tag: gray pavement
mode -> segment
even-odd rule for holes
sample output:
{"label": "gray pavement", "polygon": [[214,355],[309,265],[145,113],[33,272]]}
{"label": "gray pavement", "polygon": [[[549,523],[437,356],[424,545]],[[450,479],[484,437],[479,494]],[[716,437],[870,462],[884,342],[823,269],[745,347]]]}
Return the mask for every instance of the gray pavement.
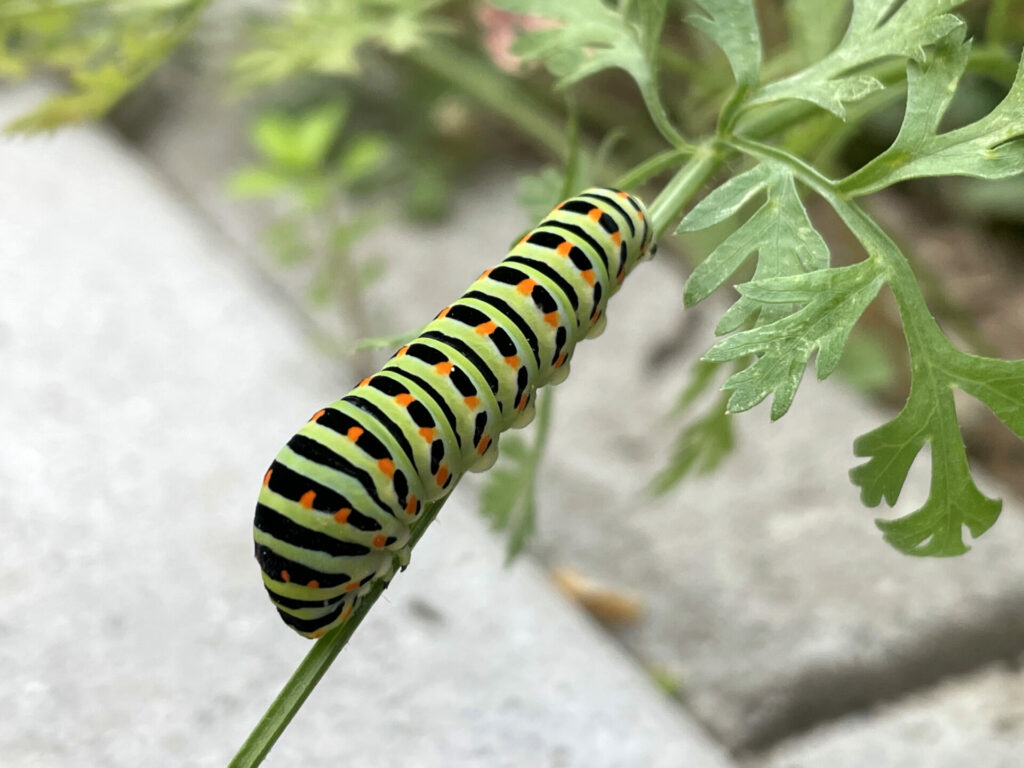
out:
{"label": "gray pavement", "polygon": [[763,768],[862,768],[866,766],[913,766],[917,768],[962,768],[967,765],[985,768],[1020,768],[1024,752],[1024,677],[1019,668],[1015,670],[1002,665],[993,665],[973,674],[952,678],[923,693],[823,727],[803,737],[782,743],[761,761],[750,764]]}
{"label": "gray pavement", "polygon": [[[0,553],[0,696],[0,762],[1,766],[223,766],[310,644],[284,629],[263,594],[251,552],[251,511],[261,475],[272,454],[309,413],[341,392],[351,376],[320,357],[272,293],[143,158],[101,126],[65,130],[52,137],[0,139],[0,485],[4,530]],[[529,559],[504,570],[501,546],[476,518],[469,495],[457,494],[413,556],[413,565],[387,592],[274,751],[268,765],[553,766],[682,766],[726,768],[730,763],[680,708],[653,688],[639,666],[555,590]],[[26,109],[39,89],[0,90],[0,122]]]}

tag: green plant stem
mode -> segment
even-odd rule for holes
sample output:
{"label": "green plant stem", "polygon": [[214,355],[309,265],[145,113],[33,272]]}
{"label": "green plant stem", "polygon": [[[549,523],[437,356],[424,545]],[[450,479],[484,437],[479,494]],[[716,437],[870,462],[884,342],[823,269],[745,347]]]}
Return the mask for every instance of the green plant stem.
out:
{"label": "green plant stem", "polygon": [[648,210],[656,239],[666,232],[701,188],[711,179],[723,162],[723,158],[717,141],[710,141],[702,145],[698,145],[690,158],[655,198]]}
{"label": "green plant stem", "polygon": [[[349,618],[343,625],[331,631],[316,642],[255,727],[229,764],[227,768],[253,768],[260,764],[338,655],[387,586],[385,582],[377,582],[369,593],[361,599]],[[409,543],[410,549],[415,545],[435,518],[446,501],[447,497],[427,505],[411,533]]]}
{"label": "green plant stem", "polygon": [[512,79],[484,61],[453,46],[435,40],[428,46],[421,46],[410,53],[410,58],[425,68],[445,79],[506,120],[560,160],[568,158],[570,150],[562,119],[550,113],[546,106],[530,97],[516,86]]}
{"label": "green plant stem", "polygon": [[534,468],[538,468],[542,458],[550,429],[555,391],[554,388],[548,387],[539,398],[537,409],[534,443],[531,452],[531,463]]}
{"label": "green plant stem", "polygon": [[649,158],[628,171],[615,182],[614,186],[628,191],[641,184],[650,178],[671,168],[677,167],[682,159],[694,153],[689,149],[668,149]]}
{"label": "green plant stem", "polygon": [[992,0],[985,25],[985,42],[1000,44],[1005,41],[1010,19],[1010,8],[1012,0]]}

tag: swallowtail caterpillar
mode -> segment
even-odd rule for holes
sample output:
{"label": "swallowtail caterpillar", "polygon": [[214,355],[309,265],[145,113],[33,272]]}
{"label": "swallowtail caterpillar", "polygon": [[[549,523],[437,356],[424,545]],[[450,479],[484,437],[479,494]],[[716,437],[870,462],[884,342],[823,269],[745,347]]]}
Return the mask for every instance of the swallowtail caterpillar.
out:
{"label": "swallowtail caterpillar", "polygon": [[303,636],[316,637],[345,622],[375,581],[390,579],[396,567],[408,564],[410,527],[415,525],[423,504],[448,495],[465,471],[484,471],[495,463],[499,433],[532,420],[536,388],[564,381],[576,343],[603,331],[607,301],[638,262],[657,250],[643,202],[632,195],[610,188],[590,188],[557,206],[537,227],[524,236],[498,265],[485,271],[457,301],[442,310],[413,341],[399,349],[383,368],[340,399],[317,412],[281,450],[264,476],[254,520],[255,550],[267,591],[284,621]]}

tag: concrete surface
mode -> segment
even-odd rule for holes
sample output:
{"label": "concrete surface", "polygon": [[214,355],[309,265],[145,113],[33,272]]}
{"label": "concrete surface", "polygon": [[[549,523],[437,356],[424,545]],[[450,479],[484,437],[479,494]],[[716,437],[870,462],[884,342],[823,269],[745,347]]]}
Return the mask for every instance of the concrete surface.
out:
{"label": "concrete surface", "polygon": [[[669,309],[658,300],[665,290],[648,272],[637,275],[609,314],[609,331],[574,364],[573,381],[587,383],[587,395],[559,398],[550,472],[545,473],[543,541],[548,560],[572,563],[611,582],[640,590],[648,605],[646,621],[620,631],[621,640],[646,663],[672,671],[682,680],[682,696],[704,723],[731,748],[754,749],[796,730],[996,659],[1016,656],[1024,642],[1024,527],[1019,500],[1007,497],[1001,521],[962,559],[926,560],[903,557],[885,544],[871,519],[890,510],[865,510],[848,478],[853,438],[889,418],[832,380],[820,384],[808,375],[791,412],[776,424],[769,423],[766,405],[734,418],[739,448],[713,475],[689,480],[667,499],[645,498],[643,486],[669,449],[663,418],[684,376],[680,368],[654,372],[643,370],[648,349],[637,348],[638,329],[662,325]],[[916,464],[898,507],[907,512],[927,496],[927,460]],[[992,496],[1004,491],[982,474],[978,484]]]}
{"label": "concrete surface", "polygon": [[[0,503],[4,523],[0,551],[0,765],[10,768],[59,766],[216,766],[225,764],[310,644],[284,628],[265,599],[251,552],[251,513],[262,472],[277,448],[316,408],[338,395],[350,378],[325,364],[270,293],[140,157],[102,128],[88,127],[37,138],[0,139]],[[501,546],[478,521],[465,494],[458,494],[414,554],[413,563],[378,604],[271,755],[268,765],[453,766],[682,766],[725,768],[730,762],[618,647],[553,590],[529,560],[503,570]],[[0,122],[24,110],[41,92],[0,90]]]}
{"label": "concrete surface", "polygon": [[[648,606],[644,621],[617,632],[618,639],[643,663],[679,676],[683,701],[730,749],[755,750],[812,725],[997,659],[1014,657],[1024,645],[1024,534],[1020,500],[1007,497],[1002,520],[965,557],[951,561],[904,558],[883,542],[871,520],[895,512],[863,508],[849,479],[853,438],[893,417],[863,401],[834,378],[822,384],[807,375],[791,412],[777,424],[769,423],[766,405],[735,418],[740,448],[714,476],[691,480],[667,498],[651,499],[643,489],[663,463],[674,433],[666,418],[695,358],[713,342],[714,307],[681,312],[682,280],[661,261],[641,267],[610,306],[608,332],[579,348],[569,380],[557,390],[556,420],[543,477],[540,528],[535,549],[549,565],[571,565],[614,586],[639,592]],[[365,248],[388,256],[395,268],[371,296],[371,303],[390,308],[383,333],[413,327],[429,317],[505,251],[509,236],[527,224],[515,207],[513,176],[501,174],[478,182],[457,205],[458,222],[481,222],[480,227],[456,224],[425,232],[394,224],[375,232]],[[245,132],[227,118],[201,82],[187,84],[141,147],[227,230],[242,236],[258,233],[259,209],[225,203],[218,192],[229,170],[242,161],[236,139]],[[921,456],[908,481],[898,510],[909,511],[925,499],[927,484],[927,457]],[[650,358],[667,341],[681,354],[653,368]],[[988,495],[1002,495],[1001,489],[982,475],[978,484]]]}
{"label": "concrete surface", "polygon": [[820,728],[801,738],[781,744],[762,760],[750,763],[749,768],[862,768],[866,766],[913,766],[917,768],[962,768],[967,765],[982,768],[1019,768],[1024,754],[1024,677],[1020,670],[995,665],[973,674],[947,680],[932,690]]}

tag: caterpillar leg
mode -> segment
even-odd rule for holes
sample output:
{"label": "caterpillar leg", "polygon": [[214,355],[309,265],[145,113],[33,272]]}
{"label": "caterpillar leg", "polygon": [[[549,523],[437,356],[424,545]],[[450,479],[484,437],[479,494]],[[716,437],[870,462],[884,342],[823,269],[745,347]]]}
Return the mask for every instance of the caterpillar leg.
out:
{"label": "caterpillar leg", "polygon": [[603,312],[597,319],[586,334],[585,338],[591,339],[599,336],[604,333],[607,326],[607,315]]}
{"label": "caterpillar leg", "polygon": [[487,471],[494,465],[498,457],[498,451],[497,440],[486,442],[484,450],[477,460],[469,467],[469,471],[476,473]]}
{"label": "caterpillar leg", "polygon": [[526,394],[524,404],[519,414],[516,419],[512,424],[512,428],[520,429],[526,427],[534,420],[536,413],[536,396],[535,391]]}
{"label": "caterpillar leg", "polygon": [[570,370],[570,363],[567,358],[554,368],[548,381],[547,384],[553,385],[557,385],[563,382],[568,377]]}

